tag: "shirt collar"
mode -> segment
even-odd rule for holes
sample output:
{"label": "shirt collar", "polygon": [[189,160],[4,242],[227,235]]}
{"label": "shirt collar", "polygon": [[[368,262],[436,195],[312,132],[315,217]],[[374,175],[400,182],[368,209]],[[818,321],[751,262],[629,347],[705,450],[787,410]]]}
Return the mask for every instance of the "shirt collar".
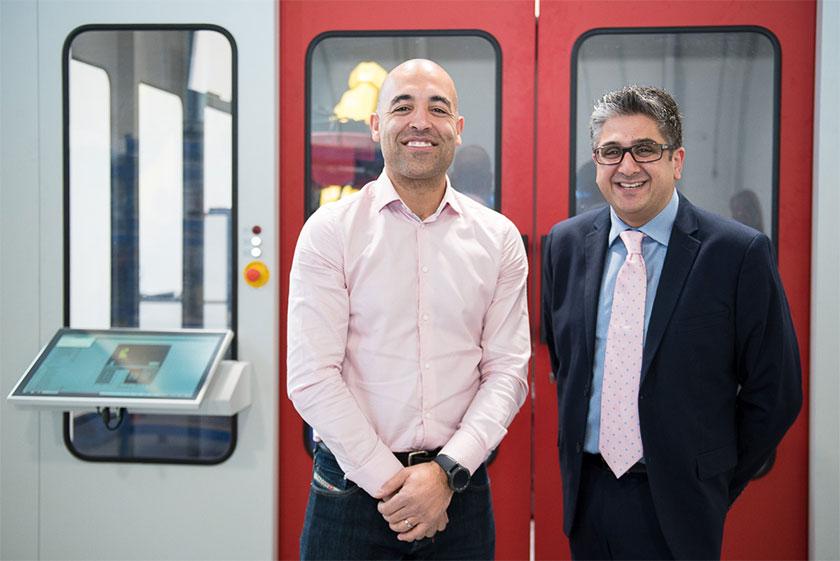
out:
{"label": "shirt collar", "polygon": [[[382,172],[375,182],[373,186],[374,208],[379,212],[387,206],[397,201],[402,202],[384,168]],[[437,217],[448,205],[455,212],[460,215],[462,212],[460,204],[455,195],[455,191],[452,187],[448,176],[445,176],[446,186],[444,195],[438,208],[429,218]]]}
{"label": "shirt collar", "polygon": [[[679,204],[679,198],[675,188],[671,199],[665,207],[652,219],[645,224],[636,229],[663,246],[667,247],[673,225],[676,217]],[[612,207],[610,207],[611,227],[608,240],[608,246],[611,246],[620,233],[631,228],[618,216]]]}

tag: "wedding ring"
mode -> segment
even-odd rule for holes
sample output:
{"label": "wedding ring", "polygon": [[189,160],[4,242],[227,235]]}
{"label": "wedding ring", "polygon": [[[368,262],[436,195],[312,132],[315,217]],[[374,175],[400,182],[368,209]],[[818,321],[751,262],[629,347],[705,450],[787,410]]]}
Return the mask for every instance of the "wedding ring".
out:
{"label": "wedding ring", "polygon": [[413,529],[413,524],[407,519],[406,519],[402,521],[404,522],[403,523],[409,531],[412,527]]}

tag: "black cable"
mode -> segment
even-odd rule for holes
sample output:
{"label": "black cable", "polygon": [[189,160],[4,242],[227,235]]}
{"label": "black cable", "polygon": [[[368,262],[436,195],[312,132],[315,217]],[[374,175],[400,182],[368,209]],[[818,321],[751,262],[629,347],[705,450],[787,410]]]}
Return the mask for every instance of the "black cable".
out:
{"label": "black cable", "polygon": [[110,407],[101,408],[97,407],[97,412],[100,416],[106,429],[109,431],[115,431],[123,424],[126,414],[126,409],[123,407],[118,408],[116,424],[112,423],[113,417]]}

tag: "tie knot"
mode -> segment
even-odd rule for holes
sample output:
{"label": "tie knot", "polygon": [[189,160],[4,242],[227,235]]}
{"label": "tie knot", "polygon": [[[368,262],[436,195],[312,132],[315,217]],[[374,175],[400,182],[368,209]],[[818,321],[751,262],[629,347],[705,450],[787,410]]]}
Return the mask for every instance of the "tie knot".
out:
{"label": "tie knot", "polygon": [[628,251],[628,255],[637,254],[641,254],[641,245],[644,235],[642,232],[634,230],[626,230],[620,233],[620,236]]}

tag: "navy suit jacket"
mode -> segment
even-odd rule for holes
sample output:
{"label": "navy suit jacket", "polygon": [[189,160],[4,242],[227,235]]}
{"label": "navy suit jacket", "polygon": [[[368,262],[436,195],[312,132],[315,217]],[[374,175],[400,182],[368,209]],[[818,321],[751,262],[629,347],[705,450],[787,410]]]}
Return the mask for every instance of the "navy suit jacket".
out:
{"label": "navy suit jacket", "polygon": [[[800,356],[788,305],[779,277],[770,240],[765,235],[743,225],[699,209],[681,196],[646,334],[639,397],[639,413],[644,454],[652,496],[663,534],[676,558],[707,559],[720,557],[724,519],[730,506],[778,444],[802,407]],[[542,313],[552,369],[556,377],[559,412],[559,449],[564,501],[564,531],[569,534],[574,518],[580,480],[583,446],[592,377],[597,308],[610,227],[609,208],[600,208],[557,224],[547,238],[544,249]]]}

